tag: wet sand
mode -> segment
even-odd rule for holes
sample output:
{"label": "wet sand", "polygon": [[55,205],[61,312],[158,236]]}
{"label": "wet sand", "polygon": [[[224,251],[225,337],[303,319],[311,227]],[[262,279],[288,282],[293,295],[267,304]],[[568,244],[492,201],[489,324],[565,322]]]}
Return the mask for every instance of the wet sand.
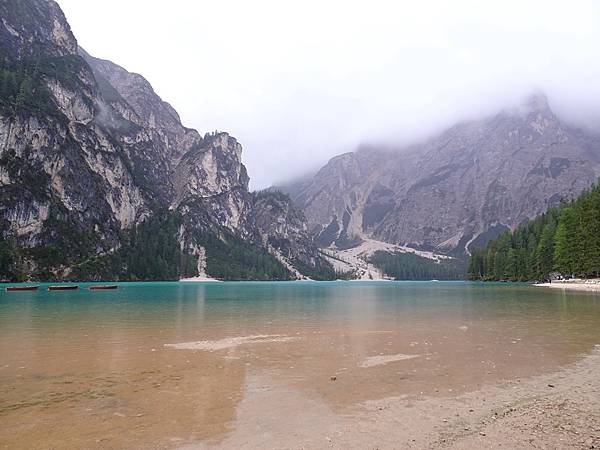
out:
{"label": "wet sand", "polygon": [[[72,449],[215,448],[390,448],[442,446],[454,441],[480,448],[479,431],[492,425],[480,423],[496,408],[560,390],[538,392],[539,382],[503,383],[554,370],[575,361],[572,351],[559,346],[532,355],[530,347],[540,345],[524,331],[510,336],[499,336],[495,330],[442,322],[427,327],[393,330],[383,327],[374,330],[359,322],[350,326],[302,330],[289,334],[263,327],[252,334],[208,340],[174,342],[175,336],[126,336],[130,346],[112,347],[100,336],[65,333],[64,339],[79,340],[77,347],[53,338],[51,345],[36,345],[36,359],[14,354],[0,366],[0,440],[2,448],[19,449],[50,448]],[[575,368],[560,384],[567,393],[586,374]],[[597,360],[588,357],[576,367],[598,366]],[[3,355],[8,355],[6,346],[0,346]],[[511,411],[503,421],[516,416]]]}
{"label": "wet sand", "polygon": [[408,395],[365,402],[342,414],[337,414],[318,398],[281,386],[275,379],[251,378],[246,384],[246,395],[238,409],[235,432],[220,442],[181,445],[181,450],[190,450],[211,448],[238,449],[291,448],[313,449],[332,448],[336,449],[365,448],[388,449],[433,449],[444,448],[459,449],[534,448],[591,449],[600,447],[600,353],[597,349],[581,361],[550,374],[526,379],[516,379],[458,395]]}

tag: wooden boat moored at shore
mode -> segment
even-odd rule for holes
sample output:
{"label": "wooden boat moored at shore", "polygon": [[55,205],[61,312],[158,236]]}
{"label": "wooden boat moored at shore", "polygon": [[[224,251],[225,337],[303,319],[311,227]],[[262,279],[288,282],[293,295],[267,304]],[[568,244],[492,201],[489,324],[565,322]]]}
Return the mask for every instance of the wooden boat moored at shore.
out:
{"label": "wooden boat moored at shore", "polygon": [[75,290],[79,289],[79,285],[56,285],[54,286],[49,286],[48,289],[50,291],[54,291],[71,290]]}
{"label": "wooden boat moored at shore", "polygon": [[111,290],[118,289],[118,286],[116,285],[94,285],[89,287],[89,290]]}
{"label": "wooden boat moored at shore", "polygon": [[28,291],[34,291],[38,290],[39,286],[10,286],[5,288],[7,292]]}

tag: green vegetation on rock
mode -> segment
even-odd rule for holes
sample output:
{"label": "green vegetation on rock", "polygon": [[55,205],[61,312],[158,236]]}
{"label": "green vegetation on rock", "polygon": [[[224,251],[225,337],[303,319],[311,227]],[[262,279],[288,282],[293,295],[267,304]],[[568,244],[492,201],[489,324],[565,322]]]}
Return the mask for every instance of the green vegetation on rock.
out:
{"label": "green vegetation on rock", "polygon": [[[42,119],[46,116],[57,116],[57,111],[46,83],[45,79],[53,79],[59,81],[64,87],[73,91],[79,91],[84,85],[78,76],[87,65],[81,56],[73,55],[68,56],[29,59],[10,63],[4,58],[0,57],[0,114],[7,117],[26,116],[24,117],[35,116]],[[94,107],[88,97],[82,96],[83,100],[88,102],[90,107]]]}

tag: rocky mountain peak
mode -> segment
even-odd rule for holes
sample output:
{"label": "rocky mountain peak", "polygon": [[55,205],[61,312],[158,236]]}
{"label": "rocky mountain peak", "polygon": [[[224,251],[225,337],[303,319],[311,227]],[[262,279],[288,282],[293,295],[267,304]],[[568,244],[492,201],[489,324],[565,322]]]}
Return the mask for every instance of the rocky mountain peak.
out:
{"label": "rocky mountain peak", "polygon": [[[149,82],[141,75],[129,72],[122,67],[110,61],[93,57],[80,48],[79,52],[85,59],[101,82],[107,83],[118,92],[119,96],[134,110],[145,126],[153,129],[182,128],[180,117],[173,107],[158,96]],[[113,97],[107,92],[109,100],[120,100]]]}
{"label": "rocky mountain peak", "polygon": [[3,43],[2,48],[6,52],[5,56],[15,59],[42,57],[55,57],[77,54],[77,42],[63,13],[57,3],[52,0],[37,0],[33,1],[11,0],[3,0],[0,4],[0,38]]}
{"label": "rocky mountain peak", "polygon": [[540,91],[534,93],[528,97],[524,104],[532,113],[553,113],[549,105],[548,99],[546,94]]}
{"label": "rocky mountain peak", "polygon": [[346,245],[359,239],[372,238],[394,244],[458,254],[468,251],[469,246],[481,244],[504,229],[513,228],[525,220],[543,212],[562,199],[572,198],[597,180],[600,173],[600,142],[598,138],[564,124],[552,111],[545,94],[537,93],[528,99],[521,110],[501,112],[494,117],[458,124],[428,140],[397,152],[370,146],[370,149],[334,157],[310,180],[297,184],[289,191],[293,198],[305,211],[312,228],[323,245]]}

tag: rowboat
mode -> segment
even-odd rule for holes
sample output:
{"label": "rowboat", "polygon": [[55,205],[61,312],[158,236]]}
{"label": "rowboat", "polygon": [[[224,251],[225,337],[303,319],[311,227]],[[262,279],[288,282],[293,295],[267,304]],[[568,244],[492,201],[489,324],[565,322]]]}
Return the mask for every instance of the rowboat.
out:
{"label": "rowboat", "polygon": [[118,286],[116,285],[94,285],[89,287],[89,290],[113,290],[118,288]]}
{"label": "rowboat", "polygon": [[76,290],[80,287],[77,285],[57,285],[55,286],[49,286],[48,289],[49,291],[53,291],[72,290]]}
{"label": "rowboat", "polygon": [[8,292],[25,291],[34,291],[38,290],[39,287],[37,286],[9,286],[11,287],[6,287],[6,291]]}

